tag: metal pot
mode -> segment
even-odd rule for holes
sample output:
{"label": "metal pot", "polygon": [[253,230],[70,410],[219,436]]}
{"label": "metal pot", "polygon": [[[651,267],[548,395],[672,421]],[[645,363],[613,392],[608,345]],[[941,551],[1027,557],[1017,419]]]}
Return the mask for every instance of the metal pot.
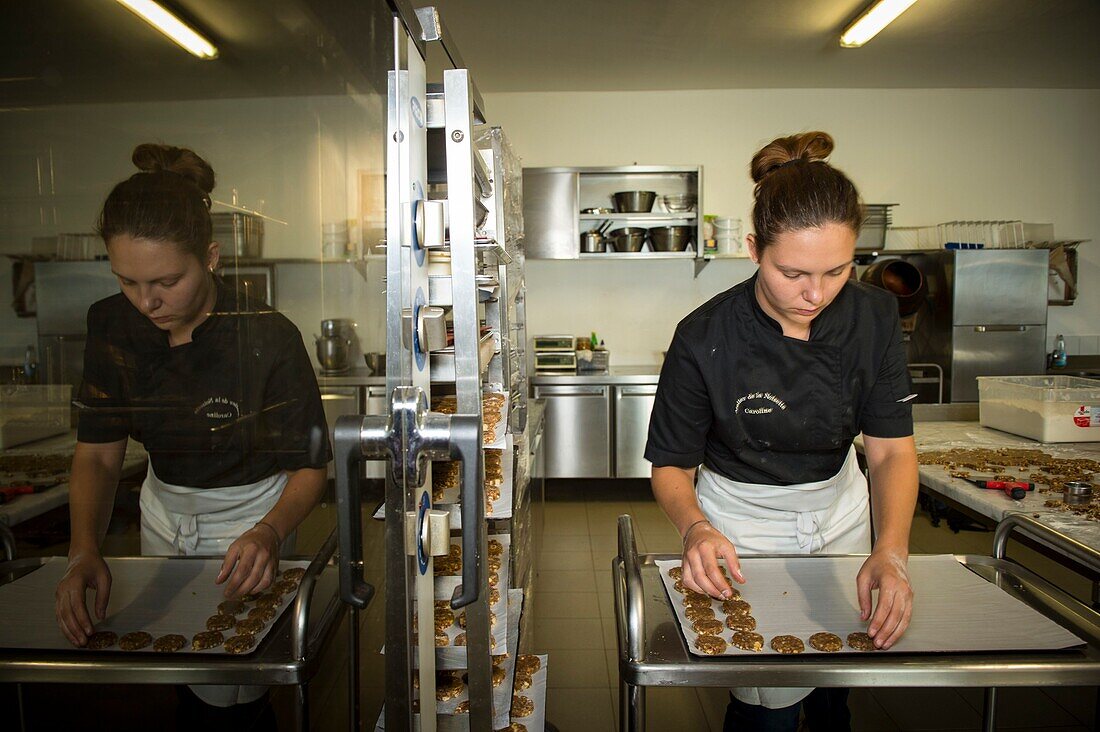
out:
{"label": "metal pot", "polygon": [[612,221],[604,221],[597,227],[589,231],[585,232],[581,235],[581,252],[586,253],[602,253],[606,251],[607,240],[604,236]]}
{"label": "metal pot", "polygon": [[364,353],[365,364],[373,376],[384,376],[386,371],[386,354],[379,352]]}
{"label": "metal pot", "polygon": [[656,192],[652,191],[627,191],[623,192],[617,192],[613,194],[616,211],[620,213],[647,213],[652,210],[656,197]]}
{"label": "metal pot", "polygon": [[608,237],[613,247],[616,252],[636,252],[640,251],[646,240],[647,229],[639,227],[625,227],[611,231]]}
{"label": "metal pot", "polygon": [[650,246],[655,251],[672,251],[677,252],[685,250],[687,245],[692,242],[693,227],[682,225],[665,226],[653,227],[649,229]]}
{"label": "metal pot", "polygon": [[260,216],[238,212],[218,212],[211,215],[213,241],[218,242],[220,256],[227,257],[261,258],[262,254],[264,231],[264,220]]}
{"label": "metal pot", "polygon": [[324,373],[342,373],[347,371],[349,367],[348,358],[351,340],[341,335],[326,335],[316,337],[316,349],[318,361]]}

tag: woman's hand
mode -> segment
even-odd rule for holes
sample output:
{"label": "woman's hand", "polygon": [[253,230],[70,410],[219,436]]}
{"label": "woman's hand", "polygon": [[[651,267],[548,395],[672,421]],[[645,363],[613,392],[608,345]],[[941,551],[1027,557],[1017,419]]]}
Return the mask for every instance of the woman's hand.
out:
{"label": "woman's hand", "polygon": [[735,546],[725,536],[705,520],[692,524],[685,533],[682,563],[682,579],[685,587],[715,597],[727,599],[732,595],[729,582],[725,577],[718,562],[719,557],[725,559],[733,578],[740,583],[745,583]]}
{"label": "woman's hand", "polygon": [[228,549],[218,576],[214,582],[219,585],[229,580],[224,592],[225,598],[234,599],[243,595],[267,589],[273,582],[278,568],[280,538],[269,524],[259,523],[240,536]]}
{"label": "woman's hand", "polygon": [[[902,552],[876,548],[861,567],[856,579],[858,600],[862,620],[871,620],[867,633],[873,640],[876,648],[888,649],[902,637],[911,620],[913,597],[913,591],[909,581],[907,566],[907,555]],[[878,600],[872,616],[872,598],[871,591],[878,589]]]}
{"label": "woman's hand", "polygon": [[66,573],[60,581],[55,592],[55,613],[58,624],[64,634],[74,646],[83,647],[94,630],[86,605],[86,590],[91,587],[96,591],[95,614],[98,620],[103,620],[106,614],[112,581],[111,572],[99,552],[89,552],[71,556]]}

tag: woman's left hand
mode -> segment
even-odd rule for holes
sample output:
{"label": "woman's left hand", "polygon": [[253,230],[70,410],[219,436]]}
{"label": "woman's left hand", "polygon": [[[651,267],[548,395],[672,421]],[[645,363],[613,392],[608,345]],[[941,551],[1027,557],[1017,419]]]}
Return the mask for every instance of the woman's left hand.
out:
{"label": "woman's left hand", "polygon": [[257,592],[267,589],[273,582],[278,569],[279,553],[279,542],[274,530],[264,524],[260,524],[243,533],[228,549],[218,576],[215,581],[219,585],[228,580],[224,593],[227,598],[234,599],[246,594]]}
{"label": "woman's left hand", "polygon": [[[856,578],[858,598],[862,620],[870,620],[868,634],[878,649],[888,649],[900,639],[910,623],[913,603],[913,591],[909,581],[906,553],[876,548],[863,564]],[[878,600],[872,616],[872,592],[878,589]]]}

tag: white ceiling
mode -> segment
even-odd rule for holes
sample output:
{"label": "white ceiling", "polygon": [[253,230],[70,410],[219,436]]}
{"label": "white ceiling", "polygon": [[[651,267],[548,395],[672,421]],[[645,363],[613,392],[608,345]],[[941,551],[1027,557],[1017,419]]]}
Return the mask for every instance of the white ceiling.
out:
{"label": "white ceiling", "polygon": [[1100,3],[1095,0],[920,0],[862,49],[840,49],[838,35],[869,3],[865,0],[526,0],[434,0],[482,92],[520,91],[751,88],[940,87],[1100,88]]}

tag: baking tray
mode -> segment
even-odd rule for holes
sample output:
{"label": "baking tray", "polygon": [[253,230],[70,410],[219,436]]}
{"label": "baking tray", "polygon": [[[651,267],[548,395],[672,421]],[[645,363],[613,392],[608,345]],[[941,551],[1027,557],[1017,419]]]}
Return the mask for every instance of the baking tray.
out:
{"label": "baking tray", "polygon": [[[222,564],[222,559],[150,557],[106,558],[113,578],[107,617],[94,625],[97,631],[108,630],[121,635],[135,631],[146,631],[155,638],[170,633],[177,633],[189,639],[204,628],[206,619],[217,612],[217,605],[224,600],[223,587],[213,584]],[[63,635],[56,622],[54,595],[56,586],[66,571],[68,560],[64,557],[50,557],[38,569],[0,588],[0,648],[77,651]],[[248,653],[254,652],[296,596],[296,592],[285,594],[274,618],[256,636],[256,643]],[[204,651],[192,651],[189,644],[175,654],[229,655],[222,646]],[[116,645],[98,652],[128,654],[155,653],[150,646],[137,651],[123,651]],[[292,567],[308,568],[309,561],[280,561],[280,572]],[[88,592],[89,604],[93,603],[94,593]],[[234,633],[224,631],[227,638]]]}
{"label": "baking tray", "polygon": [[[1082,645],[1084,641],[962,566],[952,555],[923,555],[910,557],[909,568],[914,594],[914,606],[911,624],[904,637],[889,650],[872,653],[924,653],[1057,650]],[[846,641],[848,634],[866,630],[867,624],[859,619],[855,578],[866,557],[859,556],[818,556],[810,557],[766,558],[743,557],[741,561],[747,584],[735,586],[751,607],[765,645],[761,652],[745,651],[730,645],[722,656],[780,654],[769,647],[775,635],[787,634],[799,637],[805,645],[804,655],[830,655],[862,653],[846,645],[836,654],[823,654],[809,646],[809,635],[823,631],[834,633]],[[694,647],[696,635],[685,615],[682,594],[675,590],[667,569],[680,564],[680,560],[656,560],[661,579],[689,651],[695,656],[705,656]],[[724,621],[725,616],[718,601],[712,601],[715,617]],[[721,634],[728,643],[733,632],[727,628]]]}

